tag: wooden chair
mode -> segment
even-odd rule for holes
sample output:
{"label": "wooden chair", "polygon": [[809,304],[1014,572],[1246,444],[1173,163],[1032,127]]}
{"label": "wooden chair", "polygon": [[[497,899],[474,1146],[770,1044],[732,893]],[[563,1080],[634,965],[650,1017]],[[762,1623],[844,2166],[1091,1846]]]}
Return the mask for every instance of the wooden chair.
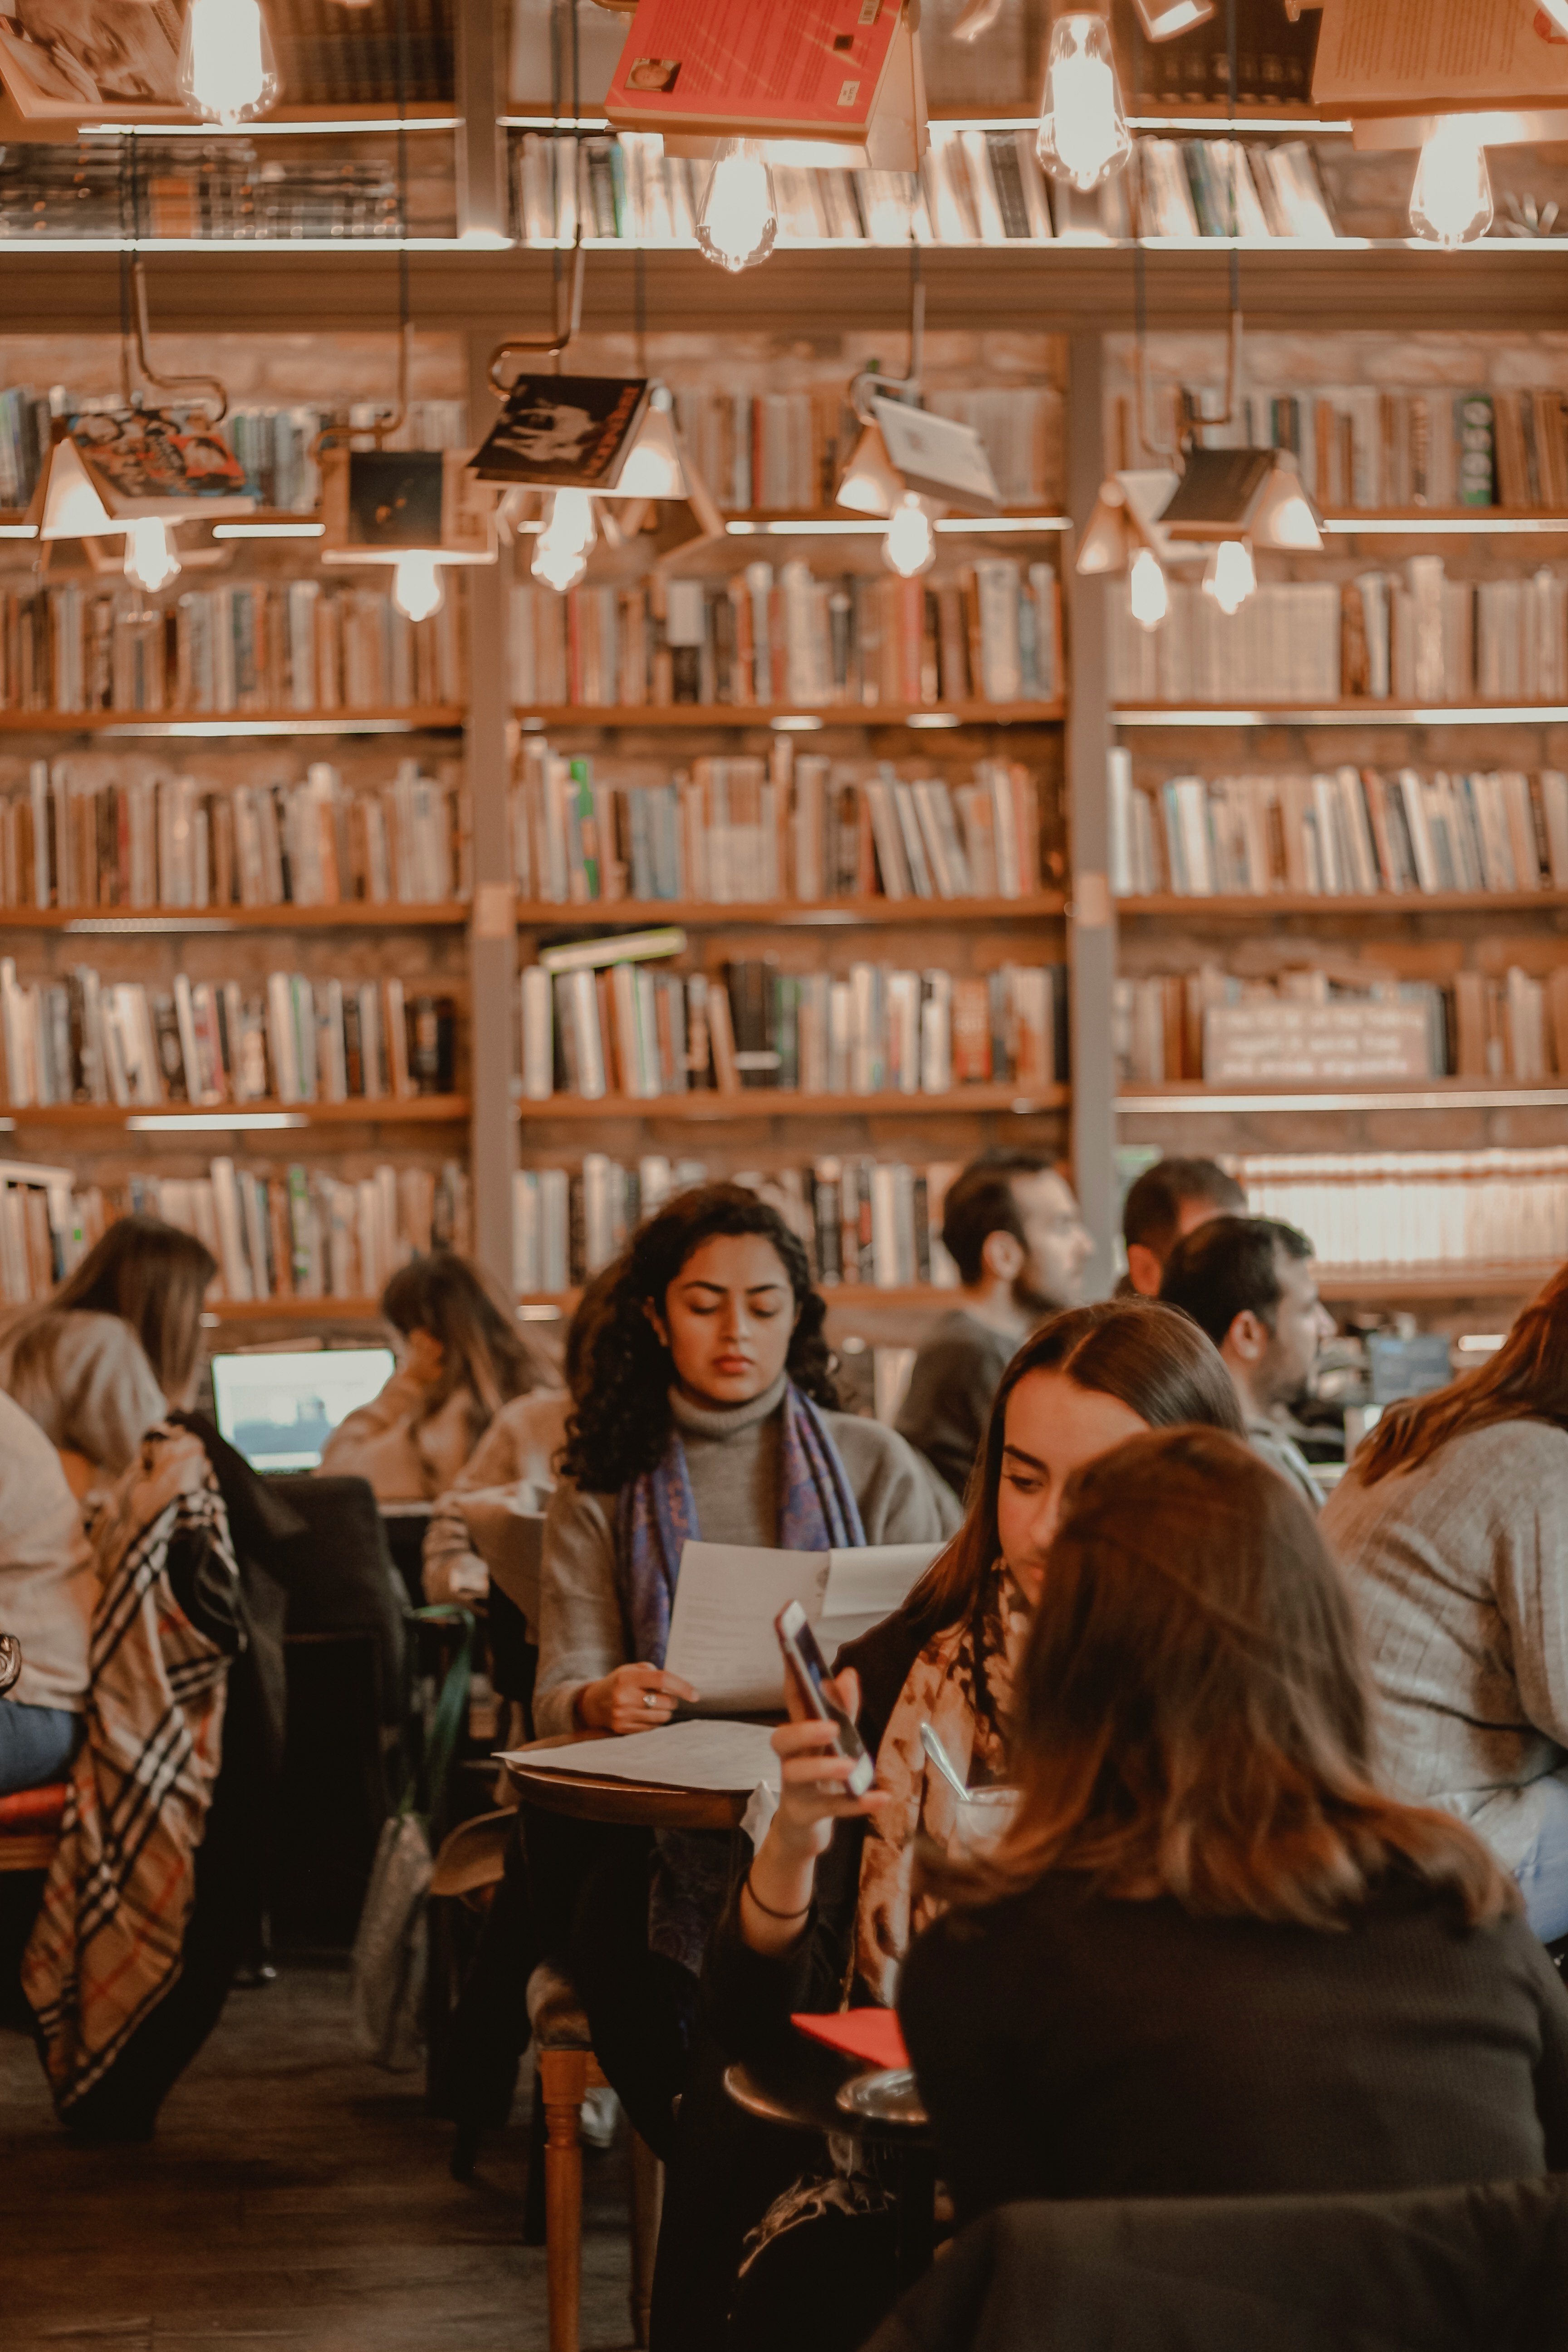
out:
{"label": "wooden chair", "polygon": [[68,1792],[67,1783],[57,1783],[0,1796],[0,1874],[47,1872],[52,1863]]}
{"label": "wooden chair", "polygon": [[[545,2211],[549,2352],[579,2352],[582,2219],[582,2157],[579,2114],[587,2090],[606,2083],[593,2052],[587,2021],[574,1985],[549,1963],[542,1963],[529,1979],[527,2001],[545,2115]],[[635,2345],[647,2347],[654,2265],[663,2189],[663,2167],[636,2132],[631,2135],[632,2280],[630,2304]]]}

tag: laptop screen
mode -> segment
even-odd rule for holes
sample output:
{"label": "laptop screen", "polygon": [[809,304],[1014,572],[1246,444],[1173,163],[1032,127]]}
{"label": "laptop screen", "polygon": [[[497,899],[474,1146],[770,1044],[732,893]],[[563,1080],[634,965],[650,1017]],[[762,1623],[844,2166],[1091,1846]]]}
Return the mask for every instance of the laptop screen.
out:
{"label": "laptop screen", "polygon": [[395,1360],[389,1347],[216,1355],[211,1361],[215,1414],[220,1433],[258,1472],[310,1470],[318,1466],[329,1434],[352,1411],[374,1399],[392,1373]]}

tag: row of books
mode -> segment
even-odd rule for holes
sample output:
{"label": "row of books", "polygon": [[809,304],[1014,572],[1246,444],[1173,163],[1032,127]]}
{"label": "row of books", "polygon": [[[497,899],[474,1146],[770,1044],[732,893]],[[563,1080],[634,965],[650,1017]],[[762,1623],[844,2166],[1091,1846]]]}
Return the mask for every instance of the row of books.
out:
{"label": "row of books", "polygon": [[[329,423],[368,433],[383,404],[249,404],[230,408],[219,431],[245,469],[247,489],[264,508],[312,512],[321,503],[321,483],[314,446]],[[0,507],[25,507],[30,500],[50,444],[54,421],[90,410],[116,407],[116,394],[79,394],[61,385],[44,392],[25,384],[0,389]],[[411,400],[402,425],[384,446],[421,449],[463,448],[467,446],[467,403],[450,400]],[[181,417],[187,413],[176,403],[173,414]]]}
{"label": "row of books", "polygon": [[1541,1149],[1247,1156],[1230,1163],[1255,1214],[1282,1219],[1310,1235],[1322,1262],[1337,1266],[1390,1268],[1475,1263],[1556,1264],[1568,1257],[1568,1147]]}
{"label": "row of books", "polygon": [[[1208,963],[1185,973],[1118,979],[1113,990],[1113,1036],[1119,1076],[1131,1084],[1199,1081],[1235,1083],[1248,1077],[1306,1081],[1437,1076],[1533,1082],[1568,1076],[1568,962],[1540,976],[1515,965],[1500,974],[1462,970],[1445,984],[1381,976],[1358,985],[1322,971],[1290,971],[1272,980],[1237,977]],[[1331,1024],[1283,1024],[1264,1014],[1241,1025],[1227,1018],[1230,1008],[1275,1008],[1282,1003],[1328,1008],[1338,1017]],[[1390,1007],[1403,1008],[1405,1018],[1388,1018]]]}
{"label": "row of books", "polygon": [[254,143],[241,139],[209,144],[153,138],[138,142],[134,188],[128,187],[123,148],[118,140],[82,138],[70,144],[17,143],[0,148],[0,238],[34,241],[61,238],[142,236],[232,239],[396,236],[400,219],[397,183],[391,161],[371,158],[261,163]]}
{"label": "row of books", "polygon": [[468,897],[471,845],[468,796],[459,764],[447,761],[431,777],[412,760],[400,761],[392,779],[345,781],[329,762],[311,762],[301,780],[225,785],[145,761],[90,755],[30,762],[25,777],[0,785],[0,908],[209,909],[234,907],[442,904]]}
{"label": "row of books", "polygon": [[525,736],[510,806],[513,876],[522,899],[584,906],[620,900],[755,904],[784,898],[809,904],[839,898],[1029,898],[1041,889],[1043,856],[1062,853],[1043,844],[1039,779],[1020,764],[983,759],[970,782],[899,775],[891,762],[838,762],[794,751],[791,738],[779,738],[771,758],[706,758],[657,784],[618,781],[589,756],[554,753],[543,737]]}
{"label": "row of books", "polygon": [[[677,388],[674,400],[681,434],[700,475],[721,507],[742,513],[813,512],[831,508],[840,477],[863,428],[846,400],[842,383],[803,389],[758,392],[724,390],[707,384]],[[959,390],[931,389],[924,394],[927,408],[972,426],[984,444],[1002,504],[1008,508],[1037,507],[1059,499],[1062,476],[1062,395],[1049,385],[1024,383]]]}
{"label": "row of books", "polygon": [[465,693],[458,598],[449,596],[432,617],[410,623],[382,588],[325,586],[315,579],[185,590],[151,614],[143,597],[127,585],[90,587],[71,583],[29,592],[0,589],[0,709],[44,712],[180,712],[262,715],[408,709],[461,704]]}
{"label": "row of books", "polygon": [[1340,234],[1314,151],[1304,141],[1244,142],[1215,138],[1171,139],[1142,135],[1133,144],[1131,191],[1141,233],[1146,236],[1275,238],[1319,243],[1333,241]]}
{"label": "row of books", "polygon": [[73,1188],[64,1171],[25,1170],[0,1161],[0,1302],[16,1306],[41,1297],[79,1262],[119,1214],[131,1213],[153,1214],[203,1239],[219,1264],[217,1297],[226,1303],[295,1297],[362,1301],[378,1297],[391,1275],[413,1257],[444,1246],[468,1253],[472,1245],[470,1190],[467,1172],[455,1161],[433,1169],[384,1164],[355,1182],[300,1164],[271,1171],[248,1171],[218,1157],[205,1178],[135,1175],[124,1186]]}
{"label": "row of books", "polygon": [[[772,165],[780,236],[799,243],[1004,245],[1075,233],[1080,212],[1041,172],[1033,127],[973,129],[934,122],[919,173]],[[573,240],[580,214],[584,236],[658,244],[692,239],[709,166],[664,155],[658,137],[635,132],[574,140],[537,131],[521,134],[514,150],[515,233],[527,244]],[[1142,165],[1145,235],[1229,235],[1231,182],[1239,182],[1245,235],[1331,242],[1338,233],[1312,150],[1299,140],[1243,148],[1220,140],[1167,141],[1142,139],[1137,147],[1160,151]],[[1125,195],[1107,230],[1127,234]],[[1182,147],[1200,151],[1196,162],[1181,158]]]}
{"label": "row of books", "polygon": [[[733,1181],[751,1186],[779,1209],[807,1248],[815,1281],[829,1290],[843,1286],[888,1289],[926,1283],[951,1289],[958,1275],[940,1239],[944,1195],[963,1163],[955,1161],[917,1166],[867,1158],[824,1157],[800,1168],[739,1172]],[[647,1154],[633,1164],[590,1152],[579,1167],[542,1166],[518,1171],[513,1177],[513,1281],[521,1294],[557,1294],[589,1279],[617,1255],[639,1223],[679,1191],[707,1179],[705,1164]]]}
{"label": "row of books", "polygon": [[[1288,448],[1297,456],[1304,481],[1325,509],[1374,510],[1468,508],[1568,513],[1568,391],[1550,387],[1384,389],[1366,384],[1308,391],[1255,388],[1242,394],[1231,424],[1205,425],[1205,443]],[[1214,392],[1167,381],[1153,385],[1152,434],[1160,446],[1173,446],[1173,436],[1216,404]],[[1118,395],[1115,432],[1127,464],[1148,462],[1138,456],[1134,397],[1130,391]]]}
{"label": "row of books", "polygon": [[1118,747],[1109,758],[1112,889],[1124,898],[1167,892],[1196,898],[1288,891],[1329,897],[1568,889],[1568,775],[1557,770],[1423,773],[1410,767],[1389,773],[1346,764],[1329,772],[1297,772],[1224,777],[1174,776],[1146,787],[1134,782],[1129,753]]}
{"label": "row of books", "polygon": [[12,957],[0,958],[0,1045],[6,1105],[15,1108],[82,1103],[124,1107],[401,1100],[453,1091],[457,1012],[450,997],[405,991],[400,979],[356,982],[273,971],[259,990],[242,981],[194,982],[178,972],[167,991],[139,982],[106,981],[92,967],[75,966],[63,980],[23,982]]}
{"label": "row of books", "polygon": [[1171,581],[1168,617],[1152,632],[1137,625],[1126,586],[1112,604],[1112,679],[1115,697],[1129,703],[1223,704],[1249,699],[1290,704],[1351,699],[1427,706],[1483,701],[1549,702],[1568,696],[1568,572],[1543,566],[1527,577],[1471,582],[1448,580],[1441,558],[1423,555],[1394,571],[1372,571],[1342,583],[1300,582],[1264,583],[1229,617],[1195,581]]}
{"label": "row of books", "polygon": [[643,707],[795,704],[809,709],[826,706],[938,705],[971,699],[1000,704],[1054,700],[1062,678],[1059,583],[1051,565],[1001,558],[981,561],[934,588],[923,581],[851,573],[832,581],[817,577],[805,562],[752,563],[721,586],[685,578],[625,587],[584,585],[564,594],[526,584],[513,587],[510,612],[511,676],[519,706]]}
{"label": "row of books", "polygon": [[717,974],[656,971],[644,961],[555,970],[531,964],[521,973],[521,1090],[526,1103],[544,1103],[562,1092],[594,1100],[613,1094],[646,1100],[694,1090],[734,1094],[766,1088],[811,1096],[947,1095],[972,1084],[999,1082],[1040,1088],[1065,1079],[1068,1069],[1066,966],[1009,964],[982,976],[856,963],[845,977],[784,971],[770,959],[728,961]]}

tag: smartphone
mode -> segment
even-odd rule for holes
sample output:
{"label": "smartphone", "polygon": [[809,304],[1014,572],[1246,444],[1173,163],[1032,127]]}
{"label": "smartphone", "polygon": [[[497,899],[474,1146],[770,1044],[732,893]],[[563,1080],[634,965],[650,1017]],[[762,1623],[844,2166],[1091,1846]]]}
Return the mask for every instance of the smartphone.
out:
{"label": "smartphone", "polygon": [[825,1687],[830,1678],[828,1666],[808,1618],[798,1601],[790,1601],[775,1619],[775,1629],[785,1660],[793,1667],[803,1700],[818,1719],[837,1726],[838,1752],[850,1759],[853,1768],[846,1784],[849,1795],[862,1796],[873,1786],[876,1767],[853,1722]]}

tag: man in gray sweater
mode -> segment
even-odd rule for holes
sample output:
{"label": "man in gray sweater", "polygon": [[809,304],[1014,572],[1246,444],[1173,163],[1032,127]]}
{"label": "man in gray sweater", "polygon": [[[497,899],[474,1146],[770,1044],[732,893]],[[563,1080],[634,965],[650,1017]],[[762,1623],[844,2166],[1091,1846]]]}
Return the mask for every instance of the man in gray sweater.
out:
{"label": "man in gray sweater", "polygon": [[1023,1339],[1045,1316],[1081,1300],[1083,1271],[1094,1246],[1067,1178],[1047,1161],[1018,1152],[996,1152],[970,1162],[949,1189],[943,1206],[942,1242],[960,1276],[959,1305],[940,1318],[921,1348],[897,1424],[899,1433],[923,1454],[960,1499],[982,1446],[993,1399],[1005,1367]]}

